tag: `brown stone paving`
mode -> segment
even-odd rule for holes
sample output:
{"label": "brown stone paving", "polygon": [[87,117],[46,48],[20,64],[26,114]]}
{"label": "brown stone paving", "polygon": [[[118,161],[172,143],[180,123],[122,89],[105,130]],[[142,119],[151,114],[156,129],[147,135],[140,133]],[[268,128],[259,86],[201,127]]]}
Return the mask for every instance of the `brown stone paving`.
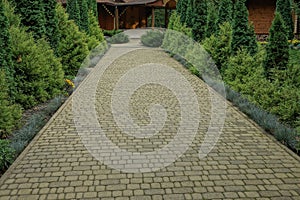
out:
{"label": "brown stone paving", "polygon": [[[94,158],[86,149],[77,133],[73,119],[72,104],[71,98],[63,106],[0,180],[0,199],[110,199],[126,200],[143,199],[239,199],[300,199],[300,160],[296,155],[267,135],[244,115],[229,103],[223,132],[215,148],[204,159],[199,159],[198,152],[209,124],[211,107],[207,87],[201,80],[191,74],[179,64],[162,51],[155,49],[136,50],[121,57],[112,63],[108,55],[114,56],[120,47],[126,48],[126,45],[118,45],[111,48],[109,53],[100,62],[111,64],[98,83],[96,99],[96,108],[101,126],[107,133],[107,137],[122,148],[134,152],[148,152],[160,148],[172,140],[179,125],[180,117],[179,102],[171,91],[159,85],[146,85],[140,88],[131,98],[134,105],[130,111],[136,123],[141,125],[149,123],[148,108],[151,103],[160,103],[165,106],[168,116],[165,126],[158,134],[149,139],[139,139],[123,134],[118,128],[113,119],[110,109],[110,99],[113,87],[120,76],[130,69],[143,63],[156,62],[171,66],[182,74],[191,84],[198,97],[200,110],[202,115],[197,135],[186,152],[172,164],[155,172],[139,173],[126,173],[109,167]],[[75,94],[79,94],[84,87],[82,85]],[[92,74],[97,72],[101,65],[100,63]],[[88,84],[88,80],[82,84]]]}

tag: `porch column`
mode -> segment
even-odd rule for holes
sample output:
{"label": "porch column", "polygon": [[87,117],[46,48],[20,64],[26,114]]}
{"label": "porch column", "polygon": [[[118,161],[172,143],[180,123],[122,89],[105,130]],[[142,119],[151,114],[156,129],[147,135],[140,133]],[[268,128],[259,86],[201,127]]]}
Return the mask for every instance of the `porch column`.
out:
{"label": "porch column", "polygon": [[115,6],[115,29],[118,30],[119,28],[119,13],[118,8],[119,7]]}
{"label": "porch column", "polygon": [[151,27],[154,28],[155,26],[155,11],[154,13],[155,10],[153,6],[152,9],[152,16]]}

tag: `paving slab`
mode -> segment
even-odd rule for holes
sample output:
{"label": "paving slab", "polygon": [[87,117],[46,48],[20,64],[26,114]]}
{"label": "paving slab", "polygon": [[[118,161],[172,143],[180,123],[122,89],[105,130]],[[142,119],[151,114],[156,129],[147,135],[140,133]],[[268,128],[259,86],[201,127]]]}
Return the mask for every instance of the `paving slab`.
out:
{"label": "paving slab", "polygon": [[[0,199],[130,199],[236,199],[300,199],[300,162],[299,157],[268,135],[241,112],[240,112],[227,101],[226,116],[222,133],[212,151],[204,158],[199,158],[199,148],[203,142],[211,121],[215,114],[212,108],[210,89],[204,82],[192,74],[180,64],[160,49],[143,48],[136,39],[127,44],[113,45],[107,53],[75,92],[51,119],[9,169],[0,179]],[[160,150],[177,138],[177,133],[182,126],[187,133],[194,122],[182,125],[182,106],[189,106],[193,108],[188,99],[183,103],[176,96],[171,89],[160,84],[150,83],[137,88],[129,99],[129,112],[133,122],[141,127],[147,127],[151,122],[151,115],[164,115],[159,109],[149,114],[149,109],[158,104],[164,107],[165,120],[161,129],[150,137],[138,137],[124,133],[122,126],[114,119],[124,113],[111,110],[114,104],[123,103],[123,96],[119,95],[119,99],[112,100],[115,96],[116,87],[121,79],[131,73],[135,73],[134,68],[142,69],[150,63],[161,67],[162,73],[171,68],[183,76],[189,83],[196,95],[201,116],[195,136],[184,153],[164,167],[156,169],[154,163],[170,162],[164,156],[160,154]],[[135,82],[124,78],[129,83],[122,88],[125,96]],[[134,160],[131,155],[146,155],[149,161],[145,162],[138,159]],[[177,79],[166,75],[161,81],[170,82],[175,85]],[[108,140],[120,150],[111,149],[102,141]],[[105,134],[99,142],[98,131],[99,127]],[[147,80],[151,74],[146,70],[143,78]],[[184,92],[185,88],[179,84],[178,89]],[[151,157],[151,152],[158,152],[156,156]],[[78,121],[83,115],[87,120]],[[170,151],[170,160],[174,152]],[[122,167],[130,171],[122,170]]]}

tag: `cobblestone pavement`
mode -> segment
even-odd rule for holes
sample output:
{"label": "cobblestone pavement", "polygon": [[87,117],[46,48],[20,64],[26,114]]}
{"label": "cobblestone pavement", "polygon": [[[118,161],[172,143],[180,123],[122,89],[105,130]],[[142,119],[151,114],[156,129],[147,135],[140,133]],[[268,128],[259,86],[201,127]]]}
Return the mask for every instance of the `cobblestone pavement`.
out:
{"label": "cobblestone pavement", "polygon": [[[64,105],[37,136],[0,180],[0,199],[104,199],[158,199],[280,199],[300,199],[300,161],[298,157],[265,133],[228,102],[227,113],[223,131],[214,149],[205,158],[199,159],[199,148],[203,140],[211,119],[211,102],[208,88],[201,80],[192,75],[177,62],[159,49],[145,49],[133,50],[139,47],[137,39],[128,44],[120,45],[114,45],[70,99]],[[138,88],[136,92],[132,94],[130,112],[134,122],[142,126],[150,123],[148,112],[151,105],[159,103],[166,108],[167,117],[164,126],[159,133],[150,138],[137,138],[125,134],[118,128],[111,110],[111,99],[115,84],[129,70],[146,63],[159,63],[166,66],[171,66],[189,81],[197,96],[201,117],[198,130],[196,135],[186,152],[174,162],[164,168],[151,172],[127,173],[113,168],[99,161],[91,155],[83,143],[84,138],[77,133],[74,120],[74,108],[83,113],[88,106],[83,103],[90,98],[90,94],[95,89],[95,108],[98,122],[106,133],[106,137],[119,147],[130,152],[151,152],[164,146],[174,139],[180,125],[180,103],[174,94],[169,89],[158,84],[148,84]],[[121,158],[117,165],[126,164],[126,158]],[[73,103],[76,97],[81,97],[82,102]]]}

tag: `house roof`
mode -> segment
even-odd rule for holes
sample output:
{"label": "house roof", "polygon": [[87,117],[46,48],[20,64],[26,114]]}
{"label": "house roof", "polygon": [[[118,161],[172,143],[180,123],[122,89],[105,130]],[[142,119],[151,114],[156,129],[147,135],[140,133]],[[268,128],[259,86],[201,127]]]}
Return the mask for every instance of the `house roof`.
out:
{"label": "house roof", "polygon": [[[121,6],[138,5],[146,5],[156,7],[165,7],[168,2],[171,1],[175,1],[173,0],[95,0],[99,3],[103,3],[108,5]],[[60,3],[66,4],[67,0],[58,0],[58,2],[62,2]]]}

